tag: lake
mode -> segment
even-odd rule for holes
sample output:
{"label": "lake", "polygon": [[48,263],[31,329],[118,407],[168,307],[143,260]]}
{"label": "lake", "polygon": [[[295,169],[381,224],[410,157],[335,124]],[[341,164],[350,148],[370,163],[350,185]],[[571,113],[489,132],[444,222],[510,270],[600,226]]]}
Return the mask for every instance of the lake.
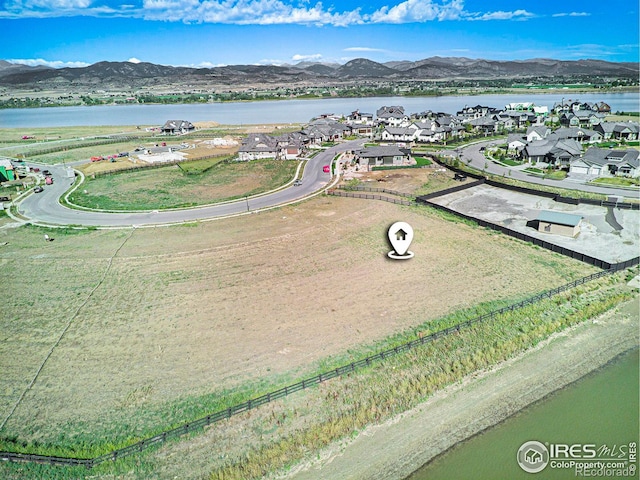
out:
{"label": "lake", "polygon": [[[593,373],[527,408],[493,428],[460,444],[432,461],[410,476],[407,480],[474,479],[532,479],[539,480],[576,478],[575,470],[550,468],[551,463],[540,473],[527,473],[520,468],[516,460],[518,450],[523,443],[533,440],[551,444],[595,444],[599,449],[601,445],[614,446],[638,442],[639,430],[638,422],[639,402],[639,350],[635,349]],[[604,475],[595,478],[626,478],[622,475]],[[635,474],[627,478],[638,478],[637,460]]]}
{"label": "lake", "polygon": [[454,114],[466,106],[483,105],[500,108],[511,102],[533,102],[537,105],[552,107],[555,103],[572,98],[585,102],[605,102],[610,105],[613,111],[640,111],[640,96],[639,92],[625,93],[580,94],[569,91],[565,93],[543,94],[513,94],[461,96],[340,98],[309,100],[293,100],[166,105],[123,105],[13,109],[0,110],[0,128],[25,128],[75,126],[126,125],[162,125],[166,120],[181,119],[195,122],[212,121],[229,125],[280,123],[304,123],[317,116],[326,113],[347,115],[356,110],[374,114],[381,106],[402,105],[407,113],[417,113],[429,110]]}

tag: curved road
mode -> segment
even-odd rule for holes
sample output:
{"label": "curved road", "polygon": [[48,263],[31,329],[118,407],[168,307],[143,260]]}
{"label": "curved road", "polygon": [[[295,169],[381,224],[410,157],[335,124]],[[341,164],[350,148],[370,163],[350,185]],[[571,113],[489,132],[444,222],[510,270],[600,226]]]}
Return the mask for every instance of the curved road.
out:
{"label": "curved road", "polygon": [[[511,178],[537,184],[567,189],[571,189],[614,196],[619,196],[636,199],[640,198],[640,189],[625,189],[587,184],[582,181],[569,178],[562,180],[553,180],[541,178],[518,170],[512,167],[505,167],[488,160],[480,150],[481,147],[486,147],[491,144],[499,143],[495,140],[480,142],[459,149],[446,151],[445,153],[458,157],[462,162],[467,163],[474,168],[480,171],[484,170],[488,173],[500,176],[506,175]],[[485,170],[485,164],[488,164]]]}
{"label": "curved road", "polygon": [[360,139],[343,143],[323,151],[308,161],[303,173],[303,181],[301,186],[290,186],[271,193],[227,203],[185,209],[139,212],[118,213],[76,210],[64,206],[59,203],[59,198],[63,196],[74,181],[67,177],[66,167],[60,165],[43,167],[51,170],[55,184],[44,186],[44,192],[31,194],[18,204],[18,213],[32,222],[53,225],[79,225],[86,226],[119,227],[158,225],[196,221],[249,213],[301,200],[317,192],[330,183],[331,173],[324,173],[322,167],[331,163],[338,153],[358,148],[365,140]]}

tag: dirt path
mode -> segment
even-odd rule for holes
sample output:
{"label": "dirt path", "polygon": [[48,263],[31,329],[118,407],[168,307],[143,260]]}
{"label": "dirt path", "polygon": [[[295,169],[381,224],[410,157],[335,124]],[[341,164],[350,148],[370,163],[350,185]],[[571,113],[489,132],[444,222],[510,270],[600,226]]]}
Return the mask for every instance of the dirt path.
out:
{"label": "dirt path", "polygon": [[588,373],[600,367],[624,351],[639,346],[638,297],[616,312],[612,312],[594,321],[585,323],[553,337],[540,346],[502,364],[491,371],[469,377],[462,382],[441,392],[422,405],[381,425],[367,429],[348,445],[334,445],[319,454],[319,460],[293,468],[287,478],[299,480],[320,479],[399,479],[404,478],[428,461],[457,443],[497,423],[550,393],[577,380]]}

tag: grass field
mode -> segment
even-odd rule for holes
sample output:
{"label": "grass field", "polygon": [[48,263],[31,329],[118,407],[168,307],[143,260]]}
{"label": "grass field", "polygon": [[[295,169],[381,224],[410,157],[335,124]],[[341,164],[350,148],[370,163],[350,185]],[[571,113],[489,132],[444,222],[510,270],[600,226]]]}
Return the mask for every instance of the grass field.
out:
{"label": "grass field", "polygon": [[252,162],[232,162],[220,163],[217,158],[211,166],[211,160],[206,161],[206,168],[200,165],[204,173],[193,175],[188,174],[182,170],[191,168],[188,163],[182,168],[176,165],[152,169],[86,179],[84,184],[68,198],[71,203],[86,207],[113,210],[137,210],[171,208],[201,205],[265,192],[281,186],[292,179],[298,165],[296,161],[286,161],[264,160]]}
{"label": "grass field", "polygon": [[[28,390],[1,432],[3,440],[14,439],[20,444],[60,447],[59,452],[96,452],[214,410],[233,395],[253,396],[323,368],[330,358],[346,359],[370,345],[444,315],[488,301],[509,301],[558,285],[596,270],[581,263],[478,228],[443,220],[424,208],[398,207],[380,202],[324,197],[267,213],[197,225],[129,231],[52,231],[55,242],[42,242],[43,228],[29,227],[0,231],[0,263],[13,288],[2,311],[0,357],[4,373],[0,395],[0,418],[8,416],[51,349],[60,339],[32,388]],[[415,232],[413,261],[397,263],[387,260],[386,228],[399,217],[413,225]]]}

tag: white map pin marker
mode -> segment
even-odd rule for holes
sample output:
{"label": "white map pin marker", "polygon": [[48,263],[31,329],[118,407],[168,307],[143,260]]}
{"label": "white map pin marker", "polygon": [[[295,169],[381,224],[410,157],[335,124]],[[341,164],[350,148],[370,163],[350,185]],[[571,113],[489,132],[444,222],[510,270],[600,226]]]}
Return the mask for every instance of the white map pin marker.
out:
{"label": "white map pin marker", "polygon": [[408,251],[410,245],[414,234],[412,227],[405,222],[396,222],[389,228],[388,237],[394,250],[388,253],[388,257],[395,259],[408,259],[414,256],[413,252]]}

